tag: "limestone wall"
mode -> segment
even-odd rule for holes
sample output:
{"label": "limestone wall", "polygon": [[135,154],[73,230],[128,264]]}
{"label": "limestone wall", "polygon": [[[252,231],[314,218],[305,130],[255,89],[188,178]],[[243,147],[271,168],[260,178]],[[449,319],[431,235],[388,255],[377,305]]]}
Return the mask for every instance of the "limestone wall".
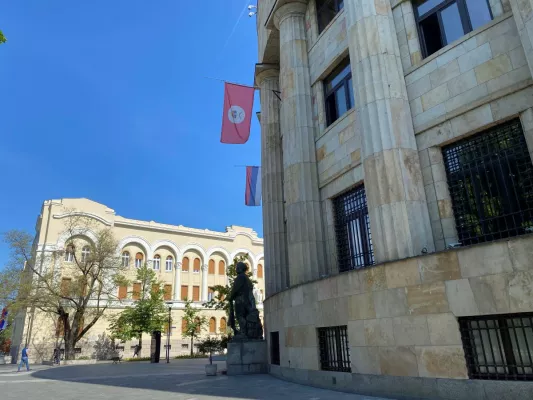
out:
{"label": "limestone wall", "polygon": [[310,370],[320,370],[316,327],[348,325],[350,356],[353,373],[393,376],[468,379],[464,354],[456,317],[533,311],[533,235],[524,237],[463,248],[379,265],[365,269],[343,273],[336,276],[295,287],[265,300],[265,321],[268,332],[280,331],[281,367]]}

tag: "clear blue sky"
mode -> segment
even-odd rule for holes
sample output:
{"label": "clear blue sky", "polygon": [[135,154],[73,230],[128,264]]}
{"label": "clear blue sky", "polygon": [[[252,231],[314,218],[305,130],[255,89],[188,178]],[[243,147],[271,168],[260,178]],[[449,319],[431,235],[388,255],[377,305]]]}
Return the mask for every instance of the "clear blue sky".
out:
{"label": "clear blue sky", "polygon": [[[244,14],[226,48],[223,47],[245,5],[244,0],[210,0],[196,1],[174,0],[99,0],[83,1],[61,0],[5,0],[0,4],[0,28],[9,41],[0,47],[0,233],[12,229],[24,229],[32,233],[42,202],[47,199],[69,197],[86,197],[105,204],[124,217],[219,230],[233,224],[253,227],[262,236],[261,207],[244,206],[245,169],[233,165],[260,165],[260,128],[254,112],[259,110],[258,93],[255,101],[251,136],[247,145],[222,145],[220,141],[224,83],[203,78],[209,76],[253,85],[254,65],[257,59],[256,20]],[[7,250],[3,243],[0,247],[0,268],[6,263]]]}

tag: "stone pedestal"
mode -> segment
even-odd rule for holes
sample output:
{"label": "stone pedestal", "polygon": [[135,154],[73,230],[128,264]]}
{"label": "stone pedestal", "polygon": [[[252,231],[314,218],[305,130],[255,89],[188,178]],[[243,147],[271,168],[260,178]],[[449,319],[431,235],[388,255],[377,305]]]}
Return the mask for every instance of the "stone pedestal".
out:
{"label": "stone pedestal", "polygon": [[268,373],[267,341],[263,340],[251,340],[247,341],[233,341],[228,343],[227,356],[227,375],[233,375],[256,374]]}

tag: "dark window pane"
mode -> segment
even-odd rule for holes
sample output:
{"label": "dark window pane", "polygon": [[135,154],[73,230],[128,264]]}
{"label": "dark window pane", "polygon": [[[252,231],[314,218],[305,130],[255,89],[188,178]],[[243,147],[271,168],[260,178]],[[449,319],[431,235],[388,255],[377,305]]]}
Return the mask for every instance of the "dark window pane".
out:
{"label": "dark window pane", "polygon": [[347,106],[345,86],[341,86],[335,93],[336,100],[337,106],[337,116],[339,117],[343,115],[348,110]]}
{"label": "dark window pane", "polygon": [[485,0],[466,0],[466,3],[472,27],[472,29],[476,29],[479,27],[484,25],[492,20],[487,1]]}
{"label": "dark window pane", "polygon": [[427,1],[419,2],[421,3],[417,6],[418,16],[422,16],[429,11],[443,2],[445,0],[428,0]]}
{"label": "dark window pane", "polygon": [[429,56],[439,50],[443,47],[443,40],[440,29],[438,21],[437,13],[436,13],[424,19],[420,24],[420,26],[425,43],[426,51],[426,56]]}
{"label": "dark window pane", "polygon": [[337,110],[336,101],[336,97],[334,93],[332,94],[326,98],[326,105],[327,121],[328,125],[335,121],[338,117]]}
{"label": "dark window pane", "polygon": [[443,26],[445,32],[446,44],[448,44],[462,37],[465,33],[462,24],[457,4],[454,3],[441,11],[441,18]]}
{"label": "dark window pane", "polygon": [[319,32],[321,32],[334,18],[338,12],[338,9],[335,0],[320,0],[316,2],[317,10],[317,15],[319,28]]}
{"label": "dark window pane", "polygon": [[336,68],[326,80],[326,91],[330,91],[331,90],[341,82],[351,72],[350,65],[351,64],[348,64],[339,68]]}
{"label": "dark window pane", "polygon": [[351,77],[348,81],[348,90],[350,103],[348,107],[351,109],[354,105],[354,97],[353,90],[352,79]]}

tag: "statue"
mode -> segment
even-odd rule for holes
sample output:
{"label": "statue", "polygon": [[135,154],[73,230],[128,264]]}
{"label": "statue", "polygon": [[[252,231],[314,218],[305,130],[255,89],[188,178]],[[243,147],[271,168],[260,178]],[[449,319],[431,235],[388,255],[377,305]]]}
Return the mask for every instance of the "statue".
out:
{"label": "statue", "polygon": [[[263,330],[258,310],[257,310],[253,293],[253,284],[246,274],[247,265],[242,262],[238,262],[236,267],[237,277],[235,278],[229,299],[230,308],[229,323],[234,332],[234,337],[236,340],[251,339],[263,339]],[[236,329],[235,318],[238,320],[240,330]]]}

